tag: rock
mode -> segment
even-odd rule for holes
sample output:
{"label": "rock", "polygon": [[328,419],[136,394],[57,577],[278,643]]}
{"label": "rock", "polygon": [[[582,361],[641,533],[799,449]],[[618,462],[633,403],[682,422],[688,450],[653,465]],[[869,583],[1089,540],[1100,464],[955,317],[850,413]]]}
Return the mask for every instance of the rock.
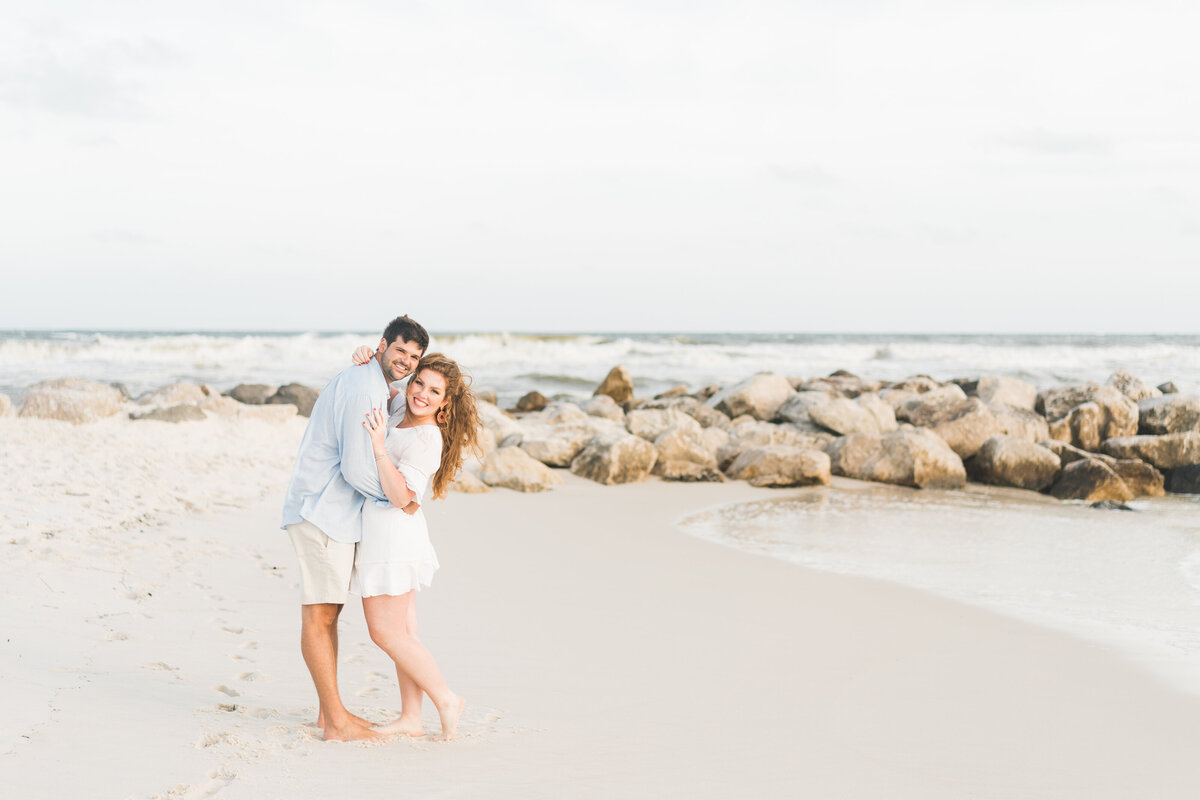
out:
{"label": "rock", "polygon": [[1150,386],[1127,371],[1122,370],[1112,374],[1106,384],[1116,389],[1136,403],[1144,399],[1161,396],[1161,390]]}
{"label": "rock", "polygon": [[796,390],[801,392],[810,391],[826,393],[837,396],[852,398],[878,390],[882,386],[881,382],[868,383],[851,373],[840,374],[834,373],[825,378],[801,379],[789,378],[789,382]]}
{"label": "rock", "polygon": [[833,474],[850,477],[863,474],[863,466],[880,451],[882,444],[882,436],[869,434],[854,434],[837,438],[829,445],[827,452],[831,460],[831,470]]}
{"label": "rock", "polygon": [[1000,426],[1000,434],[1022,439],[1032,443],[1038,443],[1050,438],[1048,424],[1042,416],[1031,410],[996,401],[988,404],[988,409],[996,418]]}
{"label": "rock", "polygon": [[202,409],[223,417],[236,417],[243,405],[230,396],[213,394],[205,398],[204,401],[197,406]]}
{"label": "rock", "polygon": [[474,395],[476,400],[486,402],[495,405],[498,403],[498,398],[497,393],[493,390],[475,390]]}
{"label": "rock", "polygon": [[729,477],[738,480],[746,480],[755,486],[769,486],[776,487],[806,485],[828,485],[830,481],[830,460],[827,454],[817,450],[804,450],[786,445],[768,445],[744,451],[733,463],[728,470]]}
{"label": "rock", "polygon": [[1200,494],[1200,463],[1181,466],[1168,470],[1165,476],[1165,490],[1174,493]]}
{"label": "rock", "polygon": [[664,392],[655,395],[656,400],[666,399],[675,397],[686,396],[689,394],[687,386],[682,384],[679,384]]}
{"label": "rock", "polygon": [[516,436],[518,443],[524,434],[524,429],[521,423],[508,414],[491,403],[480,401],[476,405],[483,426],[492,431],[498,442],[502,443],[510,437]]}
{"label": "rock", "polygon": [[275,393],[277,388],[263,384],[239,384],[225,394],[240,403],[255,405],[265,404],[268,398]]}
{"label": "rock", "polygon": [[1164,492],[1164,475],[1152,466],[1140,460],[1128,459],[1130,460],[1116,460],[1106,463],[1124,482],[1134,497],[1151,496],[1162,496]]}
{"label": "rock", "polygon": [[107,384],[120,392],[123,401],[127,401],[132,400],[132,396],[126,385],[123,382],[111,381]]}
{"label": "rock", "polygon": [[582,410],[579,406],[571,402],[561,401],[554,401],[538,412],[534,412],[526,416],[522,420],[527,428],[530,424],[553,425],[558,425],[575,423],[584,424],[591,424],[596,420]]}
{"label": "rock", "polygon": [[897,420],[904,421],[920,427],[930,427],[951,415],[961,402],[967,399],[961,388],[954,384],[927,391],[900,404],[895,413]]}
{"label": "rock", "polygon": [[583,409],[586,414],[600,418],[607,419],[624,424],[625,413],[611,396],[605,395],[596,395],[584,404]]}
{"label": "rock", "polygon": [[683,428],[699,434],[701,427],[699,423],[681,411],[672,409],[638,409],[630,412],[626,415],[625,426],[629,432],[648,441],[653,442],[666,431],[676,428]]}
{"label": "rock", "polygon": [[657,451],[653,444],[635,435],[624,433],[611,433],[592,438],[570,465],[571,472],[599,483],[610,485],[642,481],[648,476],[657,458]]}
{"label": "rock", "polygon": [[972,480],[992,485],[1009,486],[1036,491],[1040,491],[1052,485],[1057,477],[1061,467],[1060,458],[1050,450],[1028,441],[1010,436],[998,435],[988,439],[965,465]]}
{"label": "rock", "polygon": [[1133,511],[1133,508],[1123,503],[1112,500],[1102,500],[1090,504],[1091,508],[1103,510]]}
{"label": "rock", "polygon": [[978,382],[975,394],[984,402],[990,406],[994,403],[1002,403],[1012,407],[1032,411],[1035,407],[1037,396],[1037,389],[1031,384],[1020,379],[1004,376],[993,375],[981,378]]}
{"label": "rock", "polygon": [[1090,502],[1111,500],[1124,503],[1134,498],[1132,493],[1117,473],[1105,463],[1094,459],[1083,459],[1071,463],[1064,467],[1059,479],[1049,492],[1056,498],[1066,500],[1084,500]]}
{"label": "rock", "polygon": [[536,492],[548,490],[562,483],[562,478],[546,466],[529,455],[519,447],[501,447],[489,454],[484,461],[478,477],[489,486],[506,488],[522,492]]}
{"label": "rock", "polygon": [[213,394],[209,387],[187,382],[181,381],[165,385],[143,394],[137,398],[137,403],[141,405],[152,405],[164,407],[182,404],[200,405],[207,397]]}
{"label": "rock", "polygon": [[296,406],[300,416],[309,417],[313,407],[319,395],[319,391],[310,387],[295,383],[291,383],[281,387],[272,395],[265,400],[264,404],[268,405],[275,404],[288,404]]}
{"label": "rock", "polygon": [[25,392],[19,416],[61,420],[76,423],[87,423],[119,413],[122,408],[122,394],[116,389],[103,383],[77,378],[63,378],[43,381],[30,386]]}
{"label": "rock", "polygon": [[558,425],[530,427],[518,446],[536,460],[553,467],[567,467],[590,439],[598,433],[595,427],[576,423],[567,423]]}
{"label": "rock", "polygon": [[536,391],[531,391],[521,397],[516,403],[515,410],[519,412],[534,412],[541,411],[549,404],[549,400],[543,395]]}
{"label": "rock", "polygon": [[[808,410],[808,415],[812,421],[824,428],[841,435],[849,435],[855,433],[869,433],[876,434],[881,433],[879,418],[854,400],[838,397],[821,404],[812,405]],[[890,406],[886,409],[891,412]]]}
{"label": "rock", "polygon": [[725,431],[732,431],[733,426],[729,417],[719,411],[691,398],[692,402],[682,402],[674,406],[697,421],[704,428],[718,428]]}
{"label": "rock", "polygon": [[776,418],[783,421],[802,425],[813,424],[810,415],[810,409],[818,405],[827,404],[838,396],[825,391],[800,391],[792,395],[788,399],[777,411]]}
{"label": "rock", "polygon": [[1099,440],[1136,435],[1138,423],[1138,405],[1112,386],[1085,385],[1055,387],[1039,394],[1036,409],[1049,420],[1053,431],[1055,421],[1066,416],[1076,407],[1088,403],[1094,403],[1100,408],[1099,429]]}
{"label": "rock", "polygon": [[[943,439],[928,429],[907,427],[880,437],[878,449],[853,473],[845,472],[849,477],[886,483],[924,488],[954,489],[962,487],[966,481],[966,473],[962,461]],[[841,462],[843,470],[853,467],[854,463],[843,448]]]}
{"label": "rock", "polygon": [[1159,391],[1165,394],[1173,394],[1179,391],[1176,385],[1172,382],[1168,381],[1158,386]]}
{"label": "rock", "polygon": [[[940,436],[963,460],[974,456],[988,439],[1002,432],[1001,424],[980,398],[967,398],[949,410],[946,415],[932,427],[933,432]],[[928,397],[934,393],[930,393],[923,396]]]}
{"label": "rock", "polygon": [[920,375],[911,377],[896,383],[891,384],[886,388],[893,390],[911,391],[920,394],[931,392],[941,388],[942,385],[928,376]]}
{"label": "rock", "polygon": [[1048,422],[1049,438],[1067,442],[1088,451],[1096,451],[1100,450],[1101,428],[1104,420],[1103,411],[1097,403],[1087,402],[1074,407],[1064,416]]}
{"label": "rock", "polygon": [[486,484],[476,475],[465,470],[460,470],[457,474],[449,487],[450,491],[460,492],[469,494],[490,492],[491,488]]}
{"label": "rock", "polygon": [[720,391],[721,387],[715,384],[708,384],[693,395],[700,401],[705,402]]}
{"label": "rock", "polygon": [[801,449],[810,449],[825,450],[833,439],[832,435],[827,433],[811,434],[787,425],[778,425],[762,422],[753,421],[735,428],[727,443],[720,447],[717,452],[718,467],[723,470],[727,470],[732,462],[744,451],[752,448],[775,444],[784,444]]}
{"label": "rock", "polygon": [[0,393],[0,417],[4,417],[12,415],[13,411],[13,406],[11,398],[6,394]]}
{"label": "rock", "polygon": [[619,365],[613,367],[594,392],[594,396],[605,395],[610,397],[618,404],[622,404],[633,398],[633,384],[631,376],[625,367]]}
{"label": "rock", "polygon": [[684,416],[690,424],[675,427],[663,433],[654,441],[657,457],[653,469],[653,473],[669,479],[701,480],[701,476],[717,473],[716,449],[706,439],[702,429],[691,418]]}
{"label": "rock", "polygon": [[1118,459],[1138,459],[1149,463],[1160,470],[1171,469],[1200,462],[1200,432],[1185,432],[1158,436],[1144,435],[1116,438],[1105,441],[1101,449],[1104,453]]}
{"label": "rock", "polygon": [[864,408],[875,417],[878,424],[880,433],[888,433],[898,429],[898,425],[893,407],[873,393],[864,393],[856,397],[854,402]]}
{"label": "rock", "polygon": [[677,482],[727,482],[725,477],[718,469],[706,467],[690,462],[678,461],[663,463],[656,463],[652,473],[664,479]]}
{"label": "rock", "polygon": [[775,418],[779,410],[795,393],[785,377],[772,373],[759,373],[729,388],[722,390],[708,400],[707,404],[732,418],[744,414],[749,414],[762,421],[770,421]]}
{"label": "rock", "polygon": [[1157,435],[1195,431],[1200,431],[1200,396],[1175,393],[1142,399],[1138,404],[1139,423],[1137,431],[1141,434]]}
{"label": "rock", "polygon": [[1058,455],[1063,466],[1078,460],[1092,458],[1111,464],[1117,460],[1109,456],[1085,451],[1070,444],[1059,440],[1048,439],[1037,443]]}
{"label": "rock", "polygon": [[202,421],[207,418],[205,414],[198,406],[185,403],[163,408],[157,408],[144,412],[135,412],[130,414],[130,418],[134,420],[150,420],[176,423],[190,421]]}

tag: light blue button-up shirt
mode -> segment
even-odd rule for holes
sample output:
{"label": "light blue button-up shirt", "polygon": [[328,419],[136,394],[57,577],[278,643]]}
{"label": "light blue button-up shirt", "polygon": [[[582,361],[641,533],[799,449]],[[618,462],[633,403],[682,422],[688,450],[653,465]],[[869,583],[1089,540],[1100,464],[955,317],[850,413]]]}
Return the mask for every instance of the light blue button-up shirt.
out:
{"label": "light blue button-up shirt", "polygon": [[378,362],[373,360],[366,365],[349,367],[333,378],[318,397],[302,440],[283,508],[282,527],[308,519],[334,541],[354,543],[361,539],[361,513],[364,502],[373,502],[383,506],[390,506],[380,483],[369,437],[363,423],[372,408],[387,409],[390,390]]}

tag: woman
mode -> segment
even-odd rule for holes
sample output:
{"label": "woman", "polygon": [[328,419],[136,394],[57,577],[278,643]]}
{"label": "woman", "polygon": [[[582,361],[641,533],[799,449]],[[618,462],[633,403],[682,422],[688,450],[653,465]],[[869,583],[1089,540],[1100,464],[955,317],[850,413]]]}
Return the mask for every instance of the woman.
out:
{"label": "woman", "polygon": [[368,503],[363,507],[362,538],[356,549],[351,591],[362,596],[364,614],[372,640],[391,657],[396,666],[402,702],[400,718],[376,729],[386,733],[423,736],[421,708],[423,693],[428,695],[438,709],[444,742],[452,738],[466,702],[449,689],[431,654],[418,639],[414,592],[430,584],[438,565],[421,507],[428,495],[443,497],[462,464],[464,450],[475,447],[479,419],[468,381],[454,361],[439,353],[424,355],[407,383],[404,406],[389,418],[375,408],[363,423],[370,437],[382,487],[392,507]]}

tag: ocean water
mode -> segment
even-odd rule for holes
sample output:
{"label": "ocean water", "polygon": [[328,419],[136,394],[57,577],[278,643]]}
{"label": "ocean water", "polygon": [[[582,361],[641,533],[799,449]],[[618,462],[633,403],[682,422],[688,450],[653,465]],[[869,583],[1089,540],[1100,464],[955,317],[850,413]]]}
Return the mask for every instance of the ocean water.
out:
{"label": "ocean water", "polygon": [[1131,657],[1180,688],[1200,695],[1200,495],[1174,495],[1131,502],[1134,511],[1099,510],[1082,503],[1062,502],[1030,492],[973,485],[962,491],[921,490],[840,480],[838,486],[781,491],[778,498],[711,508],[689,516],[676,523],[687,533],[723,545],[825,571],[884,579],[1064,631]]}
{"label": "ocean water", "polygon": [[[510,404],[529,390],[586,398],[613,365],[623,364],[631,371],[639,394],[652,395],[681,383],[694,390],[712,383],[727,384],[764,369],[792,376],[816,377],[842,368],[871,379],[897,380],[920,373],[942,380],[996,374],[1020,377],[1042,388],[1063,383],[1105,380],[1115,369],[1128,369],[1154,385],[1171,379],[1184,391],[1200,391],[1200,336],[1004,335],[697,334],[573,334],[453,333],[435,336],[430,346],[457,359],[474,375],[476,387],[497,391],[502,404]],[[0,391],[15,396],[25,387],[42,379],[72,376],[123,383],[135,394],[175,380],[204,382],[222,391],[242,382],[280,384],[294,381],[319,387],[346,365],[356,345],[378,343],[378,332],[279,332],[0,331]]]}

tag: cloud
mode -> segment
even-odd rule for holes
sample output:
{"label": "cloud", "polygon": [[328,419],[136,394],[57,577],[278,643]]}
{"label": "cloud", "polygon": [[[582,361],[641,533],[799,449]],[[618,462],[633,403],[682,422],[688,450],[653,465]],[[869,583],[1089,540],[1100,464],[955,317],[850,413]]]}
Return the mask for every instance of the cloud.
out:
{"label": "cloud", "polygon": [[1004,142],[1007,146],[1023,150],[1029,153],[1052,156],[1107,155],[1113,150],[1113,142],[1105,137],[1093,134],[1081,133],[1066,133],[1049,131],[1042,129],[1033,129],[1006,138]]}
{"label": "cloud", "polygon": [[160,240],[155,237],[136,231],[125,229],[109,229],[94,232],[88,237],[95,241],[107,244],[133,245],[138,246],[158,243]]}
{"label": "cloud", "polygon": [[824,187],[833,185],[838,182],[838,178],[823,167],[811,164],[772,164],[767,167],[768,174],[781,181],[792,184],[813,187]]}

